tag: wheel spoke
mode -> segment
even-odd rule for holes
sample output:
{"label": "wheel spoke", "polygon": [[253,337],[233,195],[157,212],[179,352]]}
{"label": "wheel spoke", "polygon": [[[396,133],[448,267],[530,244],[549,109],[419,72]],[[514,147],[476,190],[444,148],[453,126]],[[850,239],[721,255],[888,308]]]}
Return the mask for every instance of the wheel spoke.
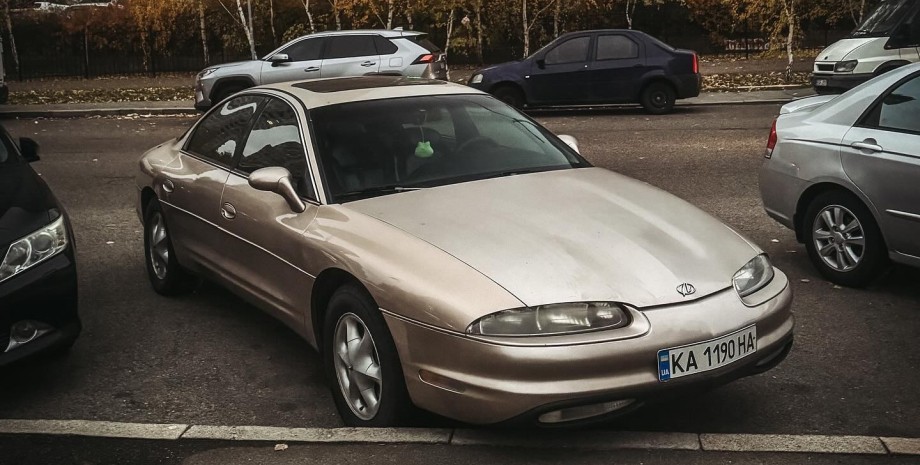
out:
{"label": "wheel spoke", "polygon": [[360,395],[363,402],[366,407],[368,411],[374,411],[379,403],[379,399],[375,388],[371,387],[360,391]]}
{"label": "wheel spoke", "polygon": [[834,245],[831,241],[831,243],[827,243],[827,244],[822,246],[819,250],[820,255],[827,257],[830,257],[832,253],[836,250]]}
{"label": "wheel spoke", "polygon": [[829,240],[833,238],[833,235],[829,232],[825,230],[821,229],[822,230],[818,230],[814,231],[814,238],[817,240]]}
{"label": "wheel spoke", "polygon": [[855,230],[860,228],[860,224],[858,220],[854,218],[850,223],[845,226],[841,232],[845,234],[849,234],[853,232]]}
{"label": "wheel spoke", "polygon": [[855,253],[851,246],[844,246],[842,255],[845,257],[844,259],[848,264],[849,269],[858,265],[860,260],[860,256]]}
{"label": "wheel spoke", "polygon": [[154,249],[155,254],[160,261],[163,266],[167,265],[169,257],[168,253],[168,249],[164,248],[158,248]]}
{"label": "wheel spoke", "polygon": [[844,224],[843,219],[844,213],[842,209],[836,206],[833,210],[833,218],[834,226],[839,229],[843,227]]}
{"label": "wheel spoke", "polygon": [[821,213],[821,218],[825,225],[827,230],[833,231],[835,224],[830,210],[826,210]]}

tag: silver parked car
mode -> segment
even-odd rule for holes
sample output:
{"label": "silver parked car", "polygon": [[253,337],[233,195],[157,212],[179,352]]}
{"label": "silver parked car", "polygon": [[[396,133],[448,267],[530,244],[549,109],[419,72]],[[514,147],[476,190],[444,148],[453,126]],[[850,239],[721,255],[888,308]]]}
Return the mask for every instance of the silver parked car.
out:
{"label": "silver parked car", "polygon": [[765,209],[770,216],[796,232],[797,239],[805,243],[811,259],[820,272],[830,281],[847,286],[864,286],[881,273],[889,261],[920,267],[920,102],[920,64],[914,64],[885,74],[836,97],[821,96],[804,99],[785,105],[774,123],[768,142],[765,162],[760,172],[760,187]]}
{"label": "silver parked car", "polygon": [[229,96],[244,89],[258,85],[307,79],[371,75],[392,75],[447,80],[447,68],[445,56],[440,49],[427,39],[423,32],[396,30],[362,30],[322,32],[301,37],[283,45],[260,60],[254,60],[211,66],[200,72],[196,78],[195,95],[195,108],[205,110]]}
{"label": "silver parked car", "polygon": [[245,90],[216,106],[184,135],[153,148],[142,157],[137,175],[137,212],[143,223],[148,276],[156,292],[170,295],[189,288],[189,273],[215,280],[290,326],[321,352],[336,404],[347,426],[385,426],[411,419],[412,405],[470,423],[528,422],[559,425],[621,414],[664,395],[707,386],[766,371],[785,359],[793,340],[792,292],[785,274],[774,268],[761,249],[716,219],[673,195],[625,176],[592,166],[577,153],[573,137],[558,137],[506,104],[472,88],[440,81],[377,76],[284,83]]}

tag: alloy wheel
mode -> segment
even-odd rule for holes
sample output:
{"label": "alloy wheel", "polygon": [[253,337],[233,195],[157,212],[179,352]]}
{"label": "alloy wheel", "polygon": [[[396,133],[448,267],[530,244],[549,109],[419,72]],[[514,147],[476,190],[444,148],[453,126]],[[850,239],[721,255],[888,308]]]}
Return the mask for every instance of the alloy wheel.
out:
{"label": "alloy wheel", "polygon": [[865,252],[865,239],[863,227],[855,215],[848,209],[839,205],[828,205],[819,212],[814,221],[813,228],[813,237],[815,248],[824,263],[834,271],[845,272],[853,270],[862,262]]}
{"label": "alloy wheel", "polygon": [[168,234],[164,218],[161,212],[155,212],[152,216],[152,225],[150,229],[149,246],[149,253],[153,270],[157,278],[162,280],[166,278],[169,261]]}
{"label": "alloy wheel", "polygon": [[353,413],[362,420],[369,420],[375,417],[379,409],[382,390],[382,373],[377,349],[371,334],[362,320],[354,313],[346,313],[340,318],[335,327],[333,343],[333,359],[337,381],[347,404]]}

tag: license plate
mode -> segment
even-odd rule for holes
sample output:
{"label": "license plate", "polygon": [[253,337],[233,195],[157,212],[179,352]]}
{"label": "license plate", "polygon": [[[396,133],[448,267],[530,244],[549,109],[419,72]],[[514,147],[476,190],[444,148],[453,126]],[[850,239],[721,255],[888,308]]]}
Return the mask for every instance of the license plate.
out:
{"label": "license plate", "polygon": [[715,369],[732,363],[756,352],[757,348],[756,326],[753,325],[727,335],[715,339],[674,348],[658,350],[659,379],[662,382]]}
{"label": "license plate", "polygon": [[818,86],[827,86],[828,84],[828,83],[827,79],[817,79],[815,85]]}

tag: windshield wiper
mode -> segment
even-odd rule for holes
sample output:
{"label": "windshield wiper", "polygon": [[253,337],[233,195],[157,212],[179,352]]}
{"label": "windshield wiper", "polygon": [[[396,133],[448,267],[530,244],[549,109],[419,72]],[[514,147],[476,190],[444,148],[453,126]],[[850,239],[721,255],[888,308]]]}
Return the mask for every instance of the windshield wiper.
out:
{"label": "windshield wiper", "polygon": [[388,185],[384,186],[377,186],[339,194],[336,197],[343,198],[367,197],[412,191],[423,189],[423,187],[409,187],[397,185]]}

